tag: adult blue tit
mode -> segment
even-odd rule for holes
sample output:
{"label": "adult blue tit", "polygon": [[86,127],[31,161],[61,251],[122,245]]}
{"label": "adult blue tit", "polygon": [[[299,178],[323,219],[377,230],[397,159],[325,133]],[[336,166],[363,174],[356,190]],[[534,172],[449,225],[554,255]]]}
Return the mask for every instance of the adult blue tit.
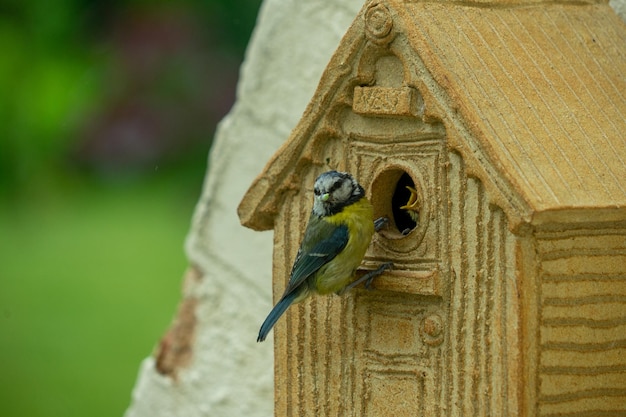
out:
{"label": "adult blue tit", "polygon": [[374,234],[385,222],[378,219],[375,226],[372,206],[366,197],[363,187],[348,173],[333,171],[322,173],[316,180],[314,186],[314,202],[306,230],[293,266],[288,284],[282,296],[266,318],[260,329],[257,341],[262,342],[274,325],[291,304],[302,301],[313,293],[324,295],[331,293],[341,294],[364,280],[368,285],[373,278],[391,266],[389,262],[355,281],[356,271],[361,262]]}

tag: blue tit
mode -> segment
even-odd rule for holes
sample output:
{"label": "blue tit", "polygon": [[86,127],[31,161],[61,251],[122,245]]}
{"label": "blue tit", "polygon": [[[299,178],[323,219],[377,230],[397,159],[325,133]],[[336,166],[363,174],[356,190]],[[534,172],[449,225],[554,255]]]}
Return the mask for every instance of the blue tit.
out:
{"label": "blue tit", "polygon": [[372,206],[366,197],[363,187],[348,173],[330,171],[322,174],[316,179],[314,186],[314,205],[284,293],[267,317],[260,329],[257,341],[262,342],[277,321],[291,304],[299,302],[314,293],[325,295],[331,293],[340,294],[364,281],[369,284],[373,278],[391,266],[391,262],[384,264],[355,281],[356,270],[361,263],[375,231],[386,222],[381,218],[374,222]]}

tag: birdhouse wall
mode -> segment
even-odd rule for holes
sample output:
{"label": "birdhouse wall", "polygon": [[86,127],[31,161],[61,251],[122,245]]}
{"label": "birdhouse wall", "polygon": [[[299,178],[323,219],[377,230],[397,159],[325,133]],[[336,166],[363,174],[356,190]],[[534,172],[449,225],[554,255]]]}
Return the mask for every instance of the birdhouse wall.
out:
{"label": "birdhouse wall", "polygon": [[507,217],[500,208],[490,203],[489,195],[480,181],[467,175],[462,157],[453,152],[449,154],[447,177],[449,186],[449,212],[447,244],[448,248],[448,290],[444,302],[447,318],[446,327],[449,339],[449,347],[446,352],[449,361],[446,367],[448,379],[444,385],[448,391],[448,396],[441,404],[451,404],[448,416],[486,416],[490,415],[509,416],[522,415],[519,401],[523,388],[520,349],[521,330],[518,324],[520,319],[519,283],[516,274],[520,260],[517,253],[521,238],[514,236],[509,230]]}
{"label": "birdhouse wall", "polygon": [[537,293],[538,326],[534,328],[537,347],[529,352],[529,359],[537,370],[536,380],[530,382],[537,387],[537,396],[534,401],[536,415],[620,415],[626,403],[626,224],[588,224],[572,228],[557,225],[537,231],[536,251],[538,260]]}
{"label": "birdhouse wall", "polygon": [[[509,230],[507,218],[501,209],[491,203],[480,181],[467,175],[462,158],[456,153],[447,151],[442,138],[436,141],[415,140],[413,145],[392,146],[396,153],[381,144],[379,138],[373,141],[324,137],[322,153],[330,159],[339,154],[348,156],[339,168],[349,170],[357,177],[373,201],[377,177],[388,170],[403,167],[421,184],[428,212],[417,227],[405,236],[393,230],[377,236],[362,266],[369,270],[382,260],[397,263],[393,271],[376,279],[373,291],[358,288],[342,296],[315,297],[291,308],[275,329],[275,387],[276,416],[344,416],[416,415],[441,416],[520,415],[521,377],[519,307],[516,268],[518,239]],[[275,222],[274,289],[275,299],[283,292],[311,209],[310,190],[316,176],[327,168],[320,163],[328,158],[315,158],[321,162],[304,167],[300,181],[288,195]]]}

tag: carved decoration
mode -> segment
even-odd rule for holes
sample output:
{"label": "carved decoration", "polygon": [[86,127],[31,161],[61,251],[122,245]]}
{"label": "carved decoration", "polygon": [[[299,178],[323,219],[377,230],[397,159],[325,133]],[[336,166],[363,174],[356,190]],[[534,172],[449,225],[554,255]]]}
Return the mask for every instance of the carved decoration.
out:
{"label": "carved decoration", "polygon": [[442,318],[437,314],[432,314],[423,318],[420,324],[420,332],[425,343],[429,345],[434,346],[441,344],[443,340],[444,326]]}
{"label": "carved decoration", "polygon": [[415,91],[408,87],[401,88],[387,87],[362,87],[356,86],[354,92],[354,96],[353,109],[355,113],[367,115],[374,115],[383,116],[387,115],[406,116],[411,116],[415,115],[417,111],[415,106],[416,100],[414,97]]}
{"label": "carved decoration", "polygon": [[380,45],[386,44],[392,41],[395,34],[393,30],[393,19],[388,8],[383,4],[379,2],[373,2],[367,9],[365,16],[365,27],[368,38],[373,42]]}

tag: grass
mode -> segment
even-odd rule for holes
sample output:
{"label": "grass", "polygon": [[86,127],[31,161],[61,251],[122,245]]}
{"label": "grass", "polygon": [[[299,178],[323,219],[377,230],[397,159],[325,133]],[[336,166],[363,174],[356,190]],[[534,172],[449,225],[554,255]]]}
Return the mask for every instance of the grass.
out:
{"label": "grass", "polygon": [[86,184],[47,191],[45,195],[0,205],[0,401],[3,417],[22,417],[121,416],[128,405],[141,360],[148,356],[172,319],[180,294],[181,277],[186,266],[183,244],[199,189],[181,189],[180,183],[174,179],[149,184],[139,183],[114,186]]}

